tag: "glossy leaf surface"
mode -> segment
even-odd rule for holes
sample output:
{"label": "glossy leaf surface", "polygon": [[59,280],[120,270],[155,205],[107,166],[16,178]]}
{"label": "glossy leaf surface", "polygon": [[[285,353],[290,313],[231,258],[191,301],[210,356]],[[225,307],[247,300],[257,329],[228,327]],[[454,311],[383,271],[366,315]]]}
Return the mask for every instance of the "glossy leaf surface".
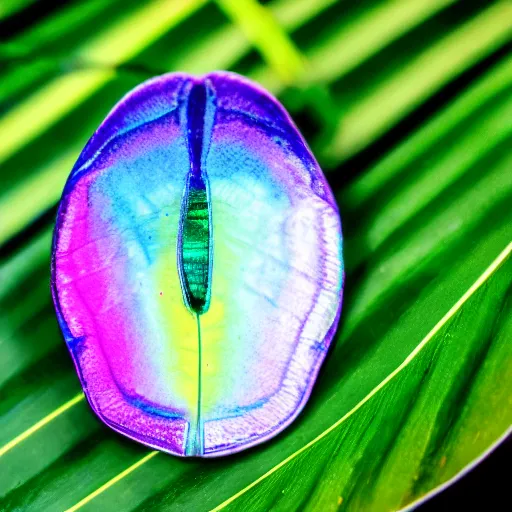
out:
{"label": "glossy leaf surface", "polygon": [[[149,8],[139,13],[140,2],[97,1],[86,4],[71,3],[13,37],[3,51],[17,56],[2,73],[0,96],[5,112],[13,113],[10,127],[23,126],[29,106],[51,111],[53,121],[2,161],[0,200],[0,241],[8,243],[2,253],[0,295],[2,315],[1,380],[2,446],[10,448],[0,452],[2,507],[8,510],[211,510],[226,502],[231,509],[307,509],[317,497],[327,509],[384,511],[408,506],[460,476],[497,444],[510,427],[510,366],[507,292],[502,290],[510,283],[510,255],[503,261],[398,374],[366,400],[371,393],[395,372],[495,261],[512,240],[510,209],[512,187],[510,171],[512,67],[510,59],[510,2],[380,1],[349,2],[286,0],[265,2],[265,12],[274,15],[273,22],[252,17],[241,22],[226,1],[218,5],[182,1],[173,27],[153,38],[125,61],[112,41],[123,37],[132,15],[140,29],[151,26]],[[230,69],[254,78],[278,96],[298,124],[326,173],[342,213],[347,276],[342,321],[310,401],[297,421],[272,442],[228,458],[205,461],[183,460],[148,451],[112,432],[94,417],[85,401],[55,321],[48,289],[48,269],[54,209],[35,224],[31,222],[56,204],[67,176],[83,145],[119,97],[149,76],[174,69],[201,74],[218,68]],[[90,54],[103,64],[99,70],[89,61],[89,72],[113,71],[108,81],[63,109],[70,96],[56,94],[47,86],[65,71],[77,77],[73,58]],[[298,88],[282,84],[297,62],[284,42],[287,36],[300,54],[306,74],[291,80]],[[271,68],[252,48],[275,49]],[[262,41],[255,38],[257,24],[267,27]],[[303,448],[334,425],[339,425],[308,448]],[[419,400],[407,401],[413,388]],[[307,466],[303,489],[299,477]]]}

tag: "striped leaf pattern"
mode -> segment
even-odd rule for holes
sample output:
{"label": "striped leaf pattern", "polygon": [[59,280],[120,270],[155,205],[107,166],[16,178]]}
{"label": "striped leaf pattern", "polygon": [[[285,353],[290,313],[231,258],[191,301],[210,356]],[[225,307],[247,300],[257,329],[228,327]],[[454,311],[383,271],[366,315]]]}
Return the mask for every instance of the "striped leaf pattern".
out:
{"label": "striped leaf pattern", "polygon": [[[255,510],[397,510],[416,505],[475,464],[507,435],[512,421],[512,209],[512,43],[512,3],[445,0],[269,0],[119,0],[57,1],[7,0],[0,6],[0,455],[0,509],[40,511],[87,510]],[[308,405],[294,425],[271,442],[238,455],[213,461],[181,460],[149,450],[118,435],[99,422],[88,407],[57,325],[49,291],[50,242],[56,207],[65,180],[82,147],[116,100],[144,79],[168,71],[204,73],[217,69],[230,69],[254,79],[276,94],[291,112],[327,174],[338,201],[344,225],[346,270],[345,306],[337,336]]]}

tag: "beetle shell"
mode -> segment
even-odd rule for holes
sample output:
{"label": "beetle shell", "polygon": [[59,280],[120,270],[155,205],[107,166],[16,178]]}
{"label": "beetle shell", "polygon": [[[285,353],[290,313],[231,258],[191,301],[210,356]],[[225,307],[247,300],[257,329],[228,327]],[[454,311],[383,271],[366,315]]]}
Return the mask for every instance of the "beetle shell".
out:
{"label": "beetle shell", "polygon": [[84,148],[67,181],[58,210],[52,253],[52,291],[59,322],[89,403],[100,418],[113,429],[148,446],[180,456],[218,456],[236,452],[271,438],[291,423],[305,405],[336,328],[341,308],[343,280],[342,239],[339,213],[330,188],[304,140],[282,106],[259,86],[233,73],[215,72],[199,78],[175,72],[147,81],[125,96],[113,109]]}

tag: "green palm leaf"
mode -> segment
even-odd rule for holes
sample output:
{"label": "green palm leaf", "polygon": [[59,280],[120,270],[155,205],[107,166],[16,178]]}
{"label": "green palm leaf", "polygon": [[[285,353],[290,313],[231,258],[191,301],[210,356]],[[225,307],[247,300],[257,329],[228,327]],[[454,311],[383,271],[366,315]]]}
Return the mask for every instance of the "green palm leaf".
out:
{"label": "green palm leaf", "polygon": [[[69,2],[14,33],[0,47],[0,371],[0,497],[2,510],[338,510],[387,510],[408,507],[435,492],[477,462],[508,433],[511,423],[511,372],[512,196],[512,60],[509,56],[512,12],[510,2],[388,1],[276,0],[258,5],[255,1],[149,0]],[[200,73],[219,68],[233,69],[257,80],[277,94],[296,118],[323,165],[337,197],[344,222],[347,281],[344,310],[335,343],[304,413],[289,429],[273,441],[242,454],[216,461],[182,460],[148,450],[117,435],[100,423],[89,410],[56,323],[49,291],[49,255],[54,212],[65,179],[86,140],[120,96],[152,74],[176,70]],[[27,0],[10,0],[0,15],[1,25],[32,8]]]}

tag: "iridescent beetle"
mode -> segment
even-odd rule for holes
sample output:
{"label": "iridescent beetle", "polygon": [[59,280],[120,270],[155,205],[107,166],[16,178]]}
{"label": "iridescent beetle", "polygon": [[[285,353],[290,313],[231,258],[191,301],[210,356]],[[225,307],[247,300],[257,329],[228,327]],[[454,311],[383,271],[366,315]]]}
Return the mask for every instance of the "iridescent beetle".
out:
{"label": "iridescent beetle", "polygon": [[334,333],[341,309],[343,277],[341,225],[335,200],[314,157],[283,107],[260,87],[233,73],[217,72],[199,78],[180,73],[163,75],[144,83],[125,96],[104,121],[83,150],[66,183],[57,217],[52,254],[52,289],[58,319],[90,406],[107,425],[131,438],[159,450],[182,456],[219,456],[239,451],[271,438],[292,422],[307,400]]}

